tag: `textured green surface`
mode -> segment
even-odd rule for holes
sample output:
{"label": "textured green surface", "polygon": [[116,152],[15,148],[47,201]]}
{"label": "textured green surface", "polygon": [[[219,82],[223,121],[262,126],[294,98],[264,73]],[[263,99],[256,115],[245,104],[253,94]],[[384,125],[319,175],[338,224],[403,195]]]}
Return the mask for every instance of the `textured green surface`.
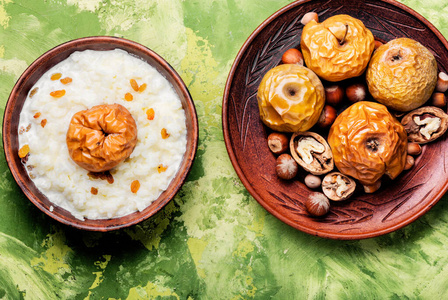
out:
{"label": "textured green surface", "polygon": [[[291,228],[267,213],[248,193],[234,172],[226,151],[221,126],[221,108],[224,85],[233,60],[244,41],[263,20],[291,1],[257,0],[236,1],[222,0],[150,1],[144,0],[0,0],[0,110],[2,115],[9,94],[15,82],[26,67],[41,54],[62,42],[89,35],[111,35],[120,36],[142,43],[162,55],[179,73],[186,83],[195,101],[200,123],[200,137],[198,153],[189,179],[175,199],[154,218],[128,229],[110,233],[83,232],[65,227],[45,216],[26,199],[15,183],[7,167],[4,156],[0,155],[0,299],[269,299],[443,299],[448,293],[448,204],[446,195],[428,214],[401,230],[381,237],[359,241],[335,241],[314,237]],[[448,3],[444,0],[405,0],[401,2],[420,12],[448,38]]]}

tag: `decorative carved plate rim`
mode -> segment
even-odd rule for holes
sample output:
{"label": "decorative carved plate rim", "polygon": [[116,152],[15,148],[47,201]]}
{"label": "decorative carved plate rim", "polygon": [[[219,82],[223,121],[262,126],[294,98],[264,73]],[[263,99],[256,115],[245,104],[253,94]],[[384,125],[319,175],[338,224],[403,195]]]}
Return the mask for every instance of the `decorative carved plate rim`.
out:
{"label": "decorative carved plate rim", "polygon": [[[416,161],[416,167],[409,172],[400,176],[397,184],[390,184],[378,193],[362,195],[347,203],[334,203],[328,216],[324,218],[310,218],[304,210],[303,200],[310,191],[300,182],[287,183],[281,182],[268,169],[272,162],[267,146],[256,139],[256,135],[266,137],[268,129],[259,121],[256,102],[256,92],[259,82],[266,71],[279,63],[282,52],[288,48],[297,46],[302,26],[300,22],[302,15],[309,11],[317,11],[322,21],[332,14],[354,12],[358,18],[364,21],[378,39],[386,41],[394,37],[406,36],[417,39],[414,35],[418,35],[421,40],[435,55],[438,62],[440,71],[448,71],[448,43],[441,33],[428,21],[418,13],[406,6],[393,0],[359,0],[346,3],[341,0],[304,0],[294,2],[282,8],[259,25],[246,41],[239,52],[228,75],[223,97],[222,123],[226,147],[234,169],[249,193],[270,213],[285,223],[306,233],[326,238],[348,240],[370,238],[395,231],[411,223],[423,215],[438,202],[448,189],[448,145],[446,135],[441,140],[427,146]],[[445,175],[443,180],[432,186],[428,180],[438,176],[426,171],[435,167]],[[248,165],[251,158],[266,159],[268,163]],[[434,43],[425,43],[426,38]],[[428,155],[435,153],[441,154],[434,156]],[[378,198],[385,198],[383,202]]]}

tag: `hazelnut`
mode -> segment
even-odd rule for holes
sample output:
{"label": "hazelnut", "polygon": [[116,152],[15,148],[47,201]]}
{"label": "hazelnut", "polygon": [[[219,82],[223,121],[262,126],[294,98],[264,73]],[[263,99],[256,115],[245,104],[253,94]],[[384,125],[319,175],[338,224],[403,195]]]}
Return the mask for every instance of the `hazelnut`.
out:
{"label": "hazelnut", "polygon": [[413,156],[409,155],[407,155],[406,160],[405,167],[404,165],[404,170],[408,170],[412,168],[414,166],[415,162],[415,160]]}
{"label": "hazelnut", "polygon": [[436,85],[436,89],[434,89],[438,92],[446,92],[448,89],[448,75],[444,72],[439,72],[438,77],[437,83]]}
{"label": "hazelnut", "polygon": [[445,94],[441,92],[437,92],[433,94],[431,99],[432,101],[432,105],[437,107],[441,108],[445,107],[447,103]]}
{"label": "hazelnut", "polygon": [[298,166],[296,162],[291,156],[290,154],[284,153],[277,158],[276,168],[275,169],[278,177],[282,179],[289,180],[293,178],[297,175],[298,170]]}
{"label": "hazelnut", "polygon": [[279,155],[287,151],[289,139],[288,138],[285,134],[281,133],[273,132],[268,137],[268,146],[272,153]]}
{"label": "hazelnut", "polygon": [[282,56],[281,60],[283,64],[296,64],[303,65],[303,58],[302,54],[299,50],[294,48],[289,48],[291,49],[286,50]]}
{"label": "hazelnut", "polygon": [[328,213],[328,212],[330,208],[330,201],[323,193],[317,192],[314,193],[310,194],[306,201],[305,202],[305,206],[308,213],[314,216],[322,216]]}
{"label": "hazelnut", "polygon": [[346,95],[349,101],[353,103],[365,100],[367,92],[366,93],[367,90],[365,85],[361,83],[358,83],[351,85],[346,88]]}
{"label": "hazelnut", "polygon": [[312,174],[308,174],[305,178],[304,181],[306,186],[311,189],[315,189],[319,187],[320,187],[322,181],[321,181],[320,177],[316,176]]}
{"label": "hazelnut", "polygon": [[407,149],[407,153],[410,155],[416,156],[421,154],[422,150],[421,146],[417,143],[413,142],[409,143],[408,142]]}
{"label": "hazelnut", "polygon": [[383,46],[383,42],[379,41],[380,40],[375,40],[374,43],[374,50],[375,50],[381,46],[382,44]]}
{"label": "hazelnut", "polygon": [[355,181],[351,178],[341,173],[337,172],[328,173],[324,178],[322,182],[322,189],[325,195],[330,199],[335,201],[339,201],[347,199],[354,193],[356,186]]}
{"label": "hazelnut", "polygon": [[318,22],[318,14],[315,12],[308,12],[302,17],[301,22],[304,26],[312,20]]}
{"label": "hazelnut", "polygon": [[325,87],[325,91],[326,103],[335,106],[339,105],[342,101],[344,97],[344,90],[341,86],[337,85],[330,85],[332,86]]}
{"label": "hazelnut", "polygon": [[319,118],[317,124],[319,127],[324,128],[331,126],[335,120],[337,115],[337,113],[336,109],[329,105],[325,105]]}

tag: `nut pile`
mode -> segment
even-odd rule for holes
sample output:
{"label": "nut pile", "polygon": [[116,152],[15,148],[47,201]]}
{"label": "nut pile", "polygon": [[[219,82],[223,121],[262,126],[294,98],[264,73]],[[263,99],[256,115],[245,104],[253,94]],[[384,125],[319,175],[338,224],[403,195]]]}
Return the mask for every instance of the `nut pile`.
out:
{"label": "nut pile", "polygon": [[[309,12],[302,17],[303,30],[299,47],[286,50],[282,56],[280,65],[282,70],[297,70],[306,75],[304,81],[313,83],[302,85],[291,80],[291,72],[286,75],[277,72],[275,79],[268,72],[263,79],[257,94],[261,119],[270,129],[267,144],[271,152],[277,156],[275,171],[281,180],[297,180],[300,169],[307,173],[303,181],[308,188],[315,191],[303,202],[310,215],[319,217],[329,213],[331,201],[341,201],[350,198],[357,189],[357,183],[361,185],[366,193],[373,193],[381,187],[381,179],[385,174],[393,180],[403,171],[411,169],[415,162],[415,158],[422,153],[422,145],[432,142],[444,135],[448,127],[448,117],[446,113],[448,82],[448,74],[437,70],[435,58],[424,46],[414,40],[405,38],[395,39],[385,44],[373,38],[371,33],[361,21],[346,15],[336,15],[320,23],[316,12]],[[291,120],[307,126],[282,126]],[[319,92],[324,89],[324,104]],[[315,81],[313,74],[317,74],[320,82]],[[293,68],[289,65],[296,65],[302,68]],[[276,91],[275,99],[270,96]]]}

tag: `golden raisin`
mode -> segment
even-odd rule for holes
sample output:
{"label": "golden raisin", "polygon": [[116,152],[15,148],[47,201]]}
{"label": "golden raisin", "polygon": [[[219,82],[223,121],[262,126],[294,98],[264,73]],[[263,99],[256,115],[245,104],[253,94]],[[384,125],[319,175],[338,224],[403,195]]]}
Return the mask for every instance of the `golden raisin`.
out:
{"label": "golden raisin", "polygon": [[33,117],[37,119],[38,118],[42,115],[41,114],[40,112],[36,112]]}
{"label": "golden raisin", "polygon": [[148,120],[153,120],[155,116],[155,113],[153,108],[150,108],[146,111],[147,117]]}
{"label": "golden raisin", "polygon": [[47,120],[46,119],[42,119],[41,122],[41,126],[44,128],[47,123]]}
{"label": "golden raisin", "polygon": [[52,80],[54,81],[60,79],[62,75],[61,73],[54,73],[56,74],[52,74],[51,79]]}
{"label": "golden raisin", "polygon": [[60,79],[60,82],[65,85],[72,82],[72,78],[68,77],[64,77],[66,78]]}
{"label": "golden raisin", "polygon": [[59,98],[65,95],[66,91],[64,89],[62,90],[57,90],[50,93],[51,96],[57,98]]}
{"label": "golden raisin", "polygon": [[91,187],[91,192],[93,195],[97,195],[98,193],[98,189],[94,187]]}
{"label": "golden raisin", "polygon": [[130,82],[130,84],[133,89],[133,90],[137,92],[139,89],[139,87],[135,79],[131,79]]}
{"label": "golden raisin", "polygon": [[162,164],[161,163],[158,167],[158,173],[161,173],[166,171],[167,169],[167,167]]}
{"label": "golden raisin", "polygon": [[38,89],[36,86],[34,89],[32,89],[29,95],[30,99],[31,98],[37,93]]}
{"label": "golden raisin", "polygon": [[133,95],[130,93],[126,93],[125,96],[125,100],[128,101],[132,101],[133,99]]}
{"label": "golden raisin", "polygon": [[19,154],[19,158],[23,158],[29,153],[30,149],[28,144],[26,144],[20,148],[18,154]]}
{"label": "golden raisin", "polygon": [[131,184],[131,192],[133,193],[137,193],[138,189],[139,191],[140,185],[140,184],[138,180],[134,180]]}
{"label": "golden raisin", "polygon": [[167,133],[166,129],[164,127],[161,131],[161,135],[163,139],[167,139],[170,135],[171,134]]}
{"label": "golden raisin", "polygon": [[144,83],[141,85],[140,86],[138,89],[138,93],[139,91],[140,93],[144,91],[145,89],[146,91],[147,85],[148,84]]}

